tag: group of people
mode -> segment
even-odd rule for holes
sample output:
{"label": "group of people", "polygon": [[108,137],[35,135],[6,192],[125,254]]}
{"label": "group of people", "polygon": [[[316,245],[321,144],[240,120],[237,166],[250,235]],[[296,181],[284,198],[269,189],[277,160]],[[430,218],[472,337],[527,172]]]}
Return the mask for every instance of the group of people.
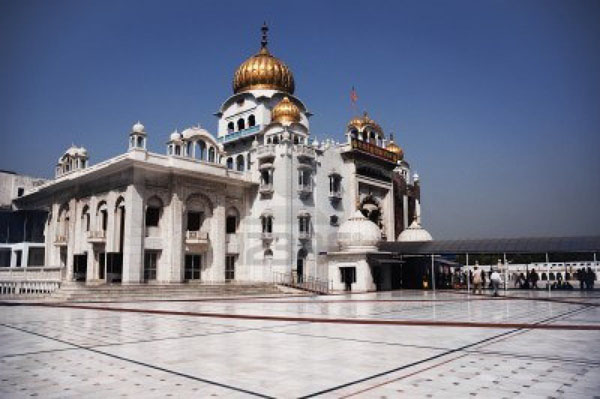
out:
{"label": "group of people", "polygon": [[[482,288],[485,287],[485,275],[484,271],[475,266],[472,275],[473,293],[482,293]],[[501,282],[501,277],[497,269],[492,268],[489,275],[490,285],[493,291],[493,296],[498,296],[498,292]]]}
{"label": "group of people", "polygon": [[594,289],[594,284],[596,280],[596,274],[591,267],[587,267],[587,270],[584,268],[577,269],[576,276],[580,284],[580,290],[590,290]]}

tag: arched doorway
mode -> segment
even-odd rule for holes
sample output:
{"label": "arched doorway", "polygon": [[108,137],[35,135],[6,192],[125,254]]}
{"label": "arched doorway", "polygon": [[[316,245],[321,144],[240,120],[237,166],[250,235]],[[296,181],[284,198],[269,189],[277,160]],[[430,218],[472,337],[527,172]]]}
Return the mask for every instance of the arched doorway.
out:
{"label": "arched doorway", "polygon": [[302,248],[298,251],[297,258],[296,272],[297,278],[297,282],[301,284],[304,280],[304,273],[305,269],[307,252],[304,248]]}

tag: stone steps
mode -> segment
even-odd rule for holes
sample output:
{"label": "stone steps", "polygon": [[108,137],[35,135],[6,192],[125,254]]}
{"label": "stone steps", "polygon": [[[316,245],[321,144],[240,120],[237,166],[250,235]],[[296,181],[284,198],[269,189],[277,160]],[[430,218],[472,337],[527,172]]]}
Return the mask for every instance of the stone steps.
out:
{"label": "stone steps", "polygon": [[63,301],[112,301],[145,300],[192,299],[215,297],[250,296],[273,295],[286,295],[278,286],[270,284],[224,284],[220,285],[212,284],[140,285],[111,285],[89,286],[74,284],[66,284],[50,296],[50,300]]}

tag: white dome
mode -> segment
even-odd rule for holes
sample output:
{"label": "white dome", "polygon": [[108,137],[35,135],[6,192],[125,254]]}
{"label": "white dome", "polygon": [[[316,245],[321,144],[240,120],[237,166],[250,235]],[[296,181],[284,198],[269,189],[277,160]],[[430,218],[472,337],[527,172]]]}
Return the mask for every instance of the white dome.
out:
{"label": "white dome", "polygon": [[206,135],[210,136],[210,133],[206,130],[198,126],[199,127],[192,127],[184,130],[182,133],[184,139],[189,139],[198,136],[206,136]]}
{"label": "white dome", "polygon": [[144,134],[145,132],[145,126],[138,121],[138,122],[133,125],[132,128],[132,132],[135,133],[139,133]]}
{"label": "white dome", "polygon": [[381,239],[381,232],[378,226],[363,215],[361,211],[357,210],[353,216],[351,217],[341,225],[338,231],[338,242],[344,252],[345,251],[355,252],[376,250],[377,244]]}
{"label": "white dome", "polygon": [[429,232],[422,228],[422,227],[415,219],[408,228],[401,232],[398,237],[397,241],[404,242],[415,242],[432,241],[433,239]]}
{"label": "white dome", "polygon": [[182,136],[176,129],[175,131],[171,133],[170,137],[170,141],[180,141],[182,137]]}

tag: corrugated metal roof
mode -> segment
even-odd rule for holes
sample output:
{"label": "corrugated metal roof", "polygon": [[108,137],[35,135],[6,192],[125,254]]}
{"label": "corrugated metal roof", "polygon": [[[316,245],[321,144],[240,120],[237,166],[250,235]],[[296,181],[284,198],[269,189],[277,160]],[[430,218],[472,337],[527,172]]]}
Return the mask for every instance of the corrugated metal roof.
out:
{"label": "corrugated metal roof", "polygon": [[380,251],[407,254],[437,254],[486,253],[555,253],[600,252],[600,236],[582,236],[580,237],[555,237],[541,238],[531,237],[500,239],[451,240],[444,240],[425,242],[380,242],[378,246]]}

